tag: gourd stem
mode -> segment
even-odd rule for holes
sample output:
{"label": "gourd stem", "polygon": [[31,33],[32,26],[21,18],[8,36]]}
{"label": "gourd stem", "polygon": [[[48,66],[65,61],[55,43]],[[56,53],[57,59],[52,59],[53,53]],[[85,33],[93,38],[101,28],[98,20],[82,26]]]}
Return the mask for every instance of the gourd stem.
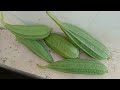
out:
{"label": "gourd stem", "polygon": [[48,11],[46,11],[47,14],[50,18],[51,16],[51,20],[52,18],[62,29],[63,26],[61,22],[53,15]]}
{"label": "gourd stem", "polygon": [[48,66],[42,66],[38,64],[37,65],[38,67],[44,69],[48,68],[46,67]]}
{"label": "gourd stem", "polygon": [[3,12],[1,10],[0,15],[0,20],[1,24],[5,25]]}

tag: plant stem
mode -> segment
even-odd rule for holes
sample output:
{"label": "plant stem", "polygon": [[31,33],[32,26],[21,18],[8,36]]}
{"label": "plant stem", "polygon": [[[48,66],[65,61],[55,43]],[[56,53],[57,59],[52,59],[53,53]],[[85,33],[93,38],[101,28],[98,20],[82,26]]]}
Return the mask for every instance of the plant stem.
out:
{"label": "plant stem", "polygon": [[52,18],[61,28],[63,26],[61,22],[53,15],[48,11],[46,11],[47,14],[50,18],[51,16],[51,20]]}
{"label": "plant stem", "polygon": [[46,67],[48,66],[42,66],[38,64],[37,65],[38,67],[44,69],[48,68]]}
{"label": "plant stem", "polygon": [[5,25],[3,12],[1,10],[0,12],[0,20],[1,24]]}

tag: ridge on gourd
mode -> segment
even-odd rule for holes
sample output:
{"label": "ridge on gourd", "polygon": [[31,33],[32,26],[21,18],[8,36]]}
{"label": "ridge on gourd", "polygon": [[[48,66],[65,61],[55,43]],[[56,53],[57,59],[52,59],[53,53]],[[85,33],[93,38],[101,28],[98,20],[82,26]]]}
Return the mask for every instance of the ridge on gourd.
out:
{"label": "ridge on gourd", "polygon": [[47,37],[48,37],[51,32],[52,28],[49,27],[45,25],[38,25],[40,24],[36,25],[12,25],[5,22],[4,21],[4,17],[2,11],[1,14],[0,20],[2,24],[3,24],[5,28],[12,32],[14,34],[23,38],[32,39],[34,40],[39,39],[43,39]]}
{"label": "ridge on gourd", "polygon": [[48,37],[44,39],[47,45],[56,52],[65,58],[78,58],[79,56],[79,52],[78,48],[77,48],[70,42],[61,35],[59,34],[51,33]]}
{"label": "ridge on gourd", "polygon": [[30,50],[34,53],[41,58],[45,60],[49,63],[50,63],[54,62],[52,57],[48,51],[47,47],[46,46],[44,41],[43,40],[37,41],[39,40],[33,40],[25,39],[18,37],[16,37],[18,42],[22,43],[24,45]]}
{"label": "ridge on gourd", "polygon": [[59,24],[59,26],[64,33],[68,36],[71,41],[81,49],[87,53],[87,54],[96,59],[102,60],[103,59],[108,59],[109,57],[108,52],[109,54],[109,52],[105,45],[104,45],[92,36],[87,32],[84,30],[75,25],[73,25],[69,23],[63,23],[60,21],[53,15],[49,12],[48,11],[46,12],[49,17],[55,21],[58,26]]}
{"label": "ridge on gourd", "polygon": [[40,68],[45,69],[47,68],[62,72],[67,73],[76,74],[80,74],[95,75],[101,75],[107,73],[108,73],[107,67],[105,65],[98,61],[94,60],[90,60],[76,59],[67,59],[59,61],[46,65],[47,66],[36,65]]}

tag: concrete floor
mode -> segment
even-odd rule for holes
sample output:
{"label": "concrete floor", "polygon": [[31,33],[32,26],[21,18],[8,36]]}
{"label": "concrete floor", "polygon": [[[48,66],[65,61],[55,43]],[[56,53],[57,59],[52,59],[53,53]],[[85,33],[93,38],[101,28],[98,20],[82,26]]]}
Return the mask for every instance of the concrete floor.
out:
{"label": "concrete floor", "polygon": [[[110,51],[110,54],[112,58],[109,60],[103,60],[102,62],[108,67],[109,73],[106,74],[101,76],[96,75],[94,76],[88,75],[74,74],[70,74],[59,72],[53,70],[47,69],[44,70],[37,67],[36,64],[46,65],[47,63],[43,60],[39,58],[31,52],[25,47],[21,44],[16,41],[15,36],[8,31],[9,30],[4,30],[0,29],[0,63],[3,64],[4,64],[17,69],[20,70],[46,78],[54,79],[58,78],[67,79],[71,78],[74,79],[90,79],[94,78],[93,79],[99,78],[97,79],[116,78],[120,78],[120,41],[119,43],[120,37],[120,24],[119,26],[120,20],[120,12],[102,12],[102,11],[98,13],[99,12],[75,12],[71,11],[73,12],[56,12],[56,16],[57,16],[63,20],[74,23],[74,24],[82,26],[84,28],[94,36],[100,40],[107,46]],[[49,18],[42,12],[44,17],[40,16],[39,12],[36,12],[36,14],[32,12],[30,14],[31,15],[35,16],[33,17],[28,15],[29,13],[24,13],[26,14],[19,12],[20,13],[14,12],[15,13],[22,16],[20,17],[26,19],[27,17],[26,22],[27,20],[36,22],[37,21],[40,23],[47,24],[52,27],[53,27],[53,31],[57,31],[55,32],[61,31],[59,27]],[[50,49],[50,51],[55,61],[62,59],[60,56]],[[84,58],[84,56],[87,56],[83,53],[81,53],[79,57]],[[17,21],[12,18],[8,21],[11,21],[15,22]],[[42,18],[40,20],[36,19],[36,17]],[[60,17],[63,16],[65,17]]]}

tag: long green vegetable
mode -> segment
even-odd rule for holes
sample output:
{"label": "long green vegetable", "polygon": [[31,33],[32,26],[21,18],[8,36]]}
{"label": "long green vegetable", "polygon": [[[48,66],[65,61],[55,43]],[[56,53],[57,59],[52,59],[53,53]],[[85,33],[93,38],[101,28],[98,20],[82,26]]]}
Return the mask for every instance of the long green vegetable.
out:
{"label": "long green vegetable", "polygon": [[53,29],[45,25],[12,25],[5,22],[4,19],[3,13],[1,11],[1,18],[0,16],[1,19],[0,20],[2,24],[3,24],[5,28],[12,32],[14,34],[20,37],[34,40],[39,39],[43,39],[49,36],[49,35],[51,31]]}
{"label": "long green vegetable", "polygon": [[43,40],[37,41],[39,40],[33,40],[25,39],[18,37],[17,36],[17,40],[24,45],[34,53],[41,58],[45,60],[49,63],[50,63],[54,62],[52,57],[48,51],[46,46]]}
{"label": "long green vegetable", "polygon": [[95,75],[99,75],[107,73],[108,71],[105,65],[104,66],[101,62],[94,60],[89,60],[75,59],[67,59],[59,61],[46,65],[48,66],[45,66],[37,65],[41,68],[46,69],[47,68],[54,69],[54,70],[66,73],[78,74],[82,74]]}
{"label": "long green vegetable", "polygon": [[46,44],[55,51],[59,54],[65,58],[78,58],[79,56],[79,50],[71,43],[67,40],[61,35],[53,33],[51,34],[50,35],[50,36],[45,39]]}
{"label": "long green vegetable", "polygon": [[74,25],[67,23],[63,23],[56,18],[51,13],[47,11],[47,13],[49,16],[50,17],[58,24],[64,33],[68,36],[71,41],[81,49],[87,53],[87,54],[96,59],[102,60],[103,59],[108,59],[109,55],[108,54],[108,50],[102,43],[97,40],[84,30]]}

